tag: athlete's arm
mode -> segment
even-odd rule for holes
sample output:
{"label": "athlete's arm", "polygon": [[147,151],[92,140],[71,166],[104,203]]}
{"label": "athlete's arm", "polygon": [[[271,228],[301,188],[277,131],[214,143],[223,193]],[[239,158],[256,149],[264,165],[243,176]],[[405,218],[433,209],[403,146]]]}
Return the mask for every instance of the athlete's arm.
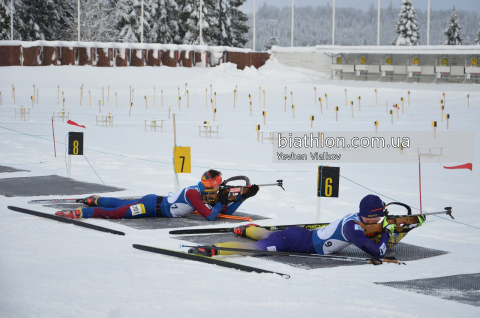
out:
{"label": "athlete's arm", "polygon": [[198,191],[189,188],[186,192],[186,196],[189,201],[194,209],[202,215],[203,217],[209,221],[215,220],[219,213],[223,210],[227,211],[227,207],[223,207],[222,204],[217,202],[213,208],[209,209],[202,200],[201,196]]}
{"label": "athlete's arm", "polygon": [[232,215],[238,208],[243,202],[239,200],[239,201],[232,202],[232,203],[227,206],[224,206],[220,213],[223,214]]}
{"label": "athlete's arm", "polygon": [[377,245],[365,235],[362,228],[352,220],[345,223],[343,230],[343,234],[346,239],[367,253],[375,257],[379,258],[383,258],[387,250],[387,245],[389,237],[388,233],[383,233],[381,237],[380,241]]}

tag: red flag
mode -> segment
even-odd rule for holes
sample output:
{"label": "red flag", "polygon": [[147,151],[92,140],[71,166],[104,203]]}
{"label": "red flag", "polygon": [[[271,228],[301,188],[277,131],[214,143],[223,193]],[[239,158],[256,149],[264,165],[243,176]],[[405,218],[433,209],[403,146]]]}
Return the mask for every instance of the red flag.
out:
{"label": "red flag", "polygon": [[445,169],[468,169],[472,171],[473,167],[472,163],[469,163],[465,164],[456,166],[452,166],[450,167],[444,166]]}
{"label": "red flag", "polygon": [[86,128],[84,125],[80,125],[70,120],[68,120],[67,123],[68,124],[76,126],[83,128],[87,129]]}

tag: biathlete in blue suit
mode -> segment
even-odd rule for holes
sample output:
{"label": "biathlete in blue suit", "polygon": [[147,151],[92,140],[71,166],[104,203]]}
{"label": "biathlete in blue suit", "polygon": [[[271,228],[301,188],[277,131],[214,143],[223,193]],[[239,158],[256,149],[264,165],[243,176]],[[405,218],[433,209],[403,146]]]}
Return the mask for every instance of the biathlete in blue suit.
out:
{"label": "biathlete in blue suit", "polygon": [[[257,242],[251,243],[230,242],[222,243],[216,243],[215,246],[231,248],[250,249],[265,251],[274,251],[316,254],[329,254],[337,252],[352,244],[379,260],[384,257],[388,249],[392,247],[402,239],[405,233],[394,233],[396,224],[390,224],[384,219],[382,234],[376,237],[376,242],[365,235],[363,229],[358,223],[371,224],[378,223],[384,214],[385,205],[377,195],[368,195],[360,201],[359,212],[347,215],[318,230],[310,231],[300,227],[292,226],[280,231],[270,231],[253,224],[245,225],[235,228],[235,233],[239,235],[257,240]],[[222,250],[220,251],[208,248],[194,248],[189,252],[208,256],[240,254],[242,253]],[[410,227],[421,226],[426,219],[419,216],[419,223],[410,225]]]}
{"label": "biathlete in blue suit", "polygon": [[196,185],[187,187],[167,197],[151,194],[138,199],[128,200],[106,197],[92,196],[85,199],[86,204],[93,207],[87,208],[79,208],[69,211],[61,211],[54,213],[58,216],[74,219],[77,218],[101,218],[118,219],[123,218],[127,219],[149,217],[164,217],[168,218],[183,217],[196,211],[200,213],[206,220],[211,221],[215,220],[219,214],[233,214],[245,200],[255,195],[260,188],[256,185],[252,185],[249,192],[237,196],[234,202],[228,202],[228,195],[220,195],[217,202],[211,208],[202,200],[202,196],[209,195],[207,196],[216,195],[222,182],[221,172],[212,169],[204,173],[200,182]]}

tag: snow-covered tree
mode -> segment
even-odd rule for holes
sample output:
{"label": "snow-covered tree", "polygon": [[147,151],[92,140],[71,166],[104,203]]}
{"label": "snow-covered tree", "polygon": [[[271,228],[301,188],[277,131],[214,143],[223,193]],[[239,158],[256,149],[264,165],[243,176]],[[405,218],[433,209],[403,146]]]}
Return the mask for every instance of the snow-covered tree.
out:
{"label": "snow-covered tree", "polygon": [[179,8],[176,1],[172,0],[159,0],[159,5],[158,12],[156,20],[156,24],[152,28],[152,32],[155,32],[157,35],[157,42],[166,44],[173,43],[177,44],[181,43],[181,39],[179,24],[179,17],[180,13]]}
{"label": "snow-covered tree", "polygon": [[116,6],[115,1],[111,0],[107,1],[89,0],[81,0],[80,17],[80,37],[81,41],[104,42],[110,42],[115,39],[116,39],[119,32],[116,28],[115,17],[115,10]]}
{"label": "snow-covered tree", "polygon": [[58,18],[53,23],[52,27],[53,35],[53,39],[58,40],[71,41],[77,39],[77,0],[54,0],[54,4],[57,12],[58,12]]}
{"label": "snow-covered tree", "polygon": [[458,15],[457,14],[454,6],[453,9],[451,16],[448,20],[448,28],[444,30],[444,33],[447,37],[443,44],[446,45],[463,45],[464,41],[460,33],[461,27],[459,23]]}
{"label": "snow-covered tree", "polygon": [[215,27],[214,34],[216,45],[225,46],[232,46],[233,40],[232,36],[231,23],[231,11],[230,6],[227,0],[217,0],[217,4],[216,11],[218,15],[218,25]]}
{"label": "snow-covered tree", "polygon": [[[184,25],[184,35],[182,41],[183,44],[200,44],[199,26],[200,22],[200,0],[185,0],[185,5],[182,10],[180,19]],[[215,33],[215,26],[218,25],[218,17],[215,12],[216,0],[203,0],[202,13],[202,35],[204,44],[215,45],[216,43],[214,35]]]}
{"label": "snow-covered tree", "polygon": [[8,3],[4,0],[0,0],[0,40],[9,40],[10,38],[10,8],[9,3]]}
{"label": "snow-covered tree", "polygon": [[243,5],[246,0],[230,0],[230,18],[231,26],[232,46],[237,47],[244,47],[248,40],[248,33],[249,29],[246,23],[248,19],[247,15],[238,8]]}
{"label": "snow-covered tree", "polygon": [[[116,5],[115,12],[116,28],[119,32],[117,36],[117,40],[121,42],[130,42],[137,43],[141,42],[141,25],[140,21],[141,11],[141,2],[138,0],[119,0]],[[148,23],[144,23],[144,35],[150,31],[149,28]]]}
{"label": "snow-covered tree", "polygon": [[412,0],[402,0],[402,6],[396,24],[396,31],[398,35],[396,39],[392,43],[392,45],[403,46],[410,46],[419,45],[419,27],[417,23],[417,18],[414,6],[413,5]]}
{"label": "snow-covered tree", "polygon": [[276,23],[275,19],[270,21],[271,25],[271,32],[270,36],[267,40],[264,45],[264,50],[266,51],[271,49],[273,45],[278,45],[278,41],[275,35],[274,26],[275,28]]}
{"label": "snow-covered tree", "polygon": [[20,35],[21,40],[27,41],[44,40],[55,40],[53,25],[58,18],[58,13],[56,10],[54,0],[22,0],[20,3],[14,2],[18,19],[22,22],[17,25],[13,24]]}

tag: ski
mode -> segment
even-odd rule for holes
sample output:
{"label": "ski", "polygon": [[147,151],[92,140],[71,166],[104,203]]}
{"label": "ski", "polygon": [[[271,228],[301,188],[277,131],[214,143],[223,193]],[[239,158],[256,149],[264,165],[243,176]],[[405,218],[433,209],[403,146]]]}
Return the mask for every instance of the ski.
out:
{"label": "ski", "polygon": [[338,260],[350,262],[356,262],[368,264],[373,264],[373,262],[379,262],[375,265],[381,264],[381,262],[398,264],[399,265],[406,265],[405,263],[397,260],[391,259],[384,259],[380,260],[374,259],[336,255],[327,255],[313,254],[303,253],[289,252],[267,251],[256,250],[236,248],[230,248],[215,246],[216,245],[208,246],[194,246],[182,245],[182,247],[207,248],[222,251],[220,250],[261,255],[267,255],[284,256],[297,257],[312,258],[332,260]]}
{"label": "ski", "polygon": [[8,206],[8,209],[18,212],[36,216],[45,218],[65,223],[73,224],[73,225],[90,229],[108,233],[120,235],[125,235],[125,233],[107,228],[75,220],[61,217],[55,215],[26,209],[12,206]]}
{"label": "ski", "polygon": [[[225,233],[234,232],[235,227],[230,227],[226,228],[211,228],[191,229],[187,229],[175,230],[169,231],[169,234],[176,234],[174,235],[183,234],[206,234]],[[277,231],[282,230],[290,226],[296,226],[301,227],[305,229],[315,229],[327,226],[330,224],[328,223],[314,223],[310,224],[297,224],[285,225],[263,226],[259,227],[272,231]]]}
{"label": "ski", "polygon": [[217,265],[223,267],[225,267],[247,272],[266,273],[270,273],[279,275],[286,278],[290,278],[290,275],[271,271],[249,266],[223,260],[216,259],[201,255],[192,254],[160,248],[147,246],[138,244],[132,244],[133,248],[154,253],[195,261],[205,263]]}
{"label": "ski", "polygon": [[[85,203],[85,199],[83,198],[57,198],[55,199],[47,199],[33,200],[26,202],[29,204],[48,204],[67,203],[72,203],[70,204],[79,203]],[[142,197],[120,197],[116,199],[127,200],[132,200],[139,199]]]}

